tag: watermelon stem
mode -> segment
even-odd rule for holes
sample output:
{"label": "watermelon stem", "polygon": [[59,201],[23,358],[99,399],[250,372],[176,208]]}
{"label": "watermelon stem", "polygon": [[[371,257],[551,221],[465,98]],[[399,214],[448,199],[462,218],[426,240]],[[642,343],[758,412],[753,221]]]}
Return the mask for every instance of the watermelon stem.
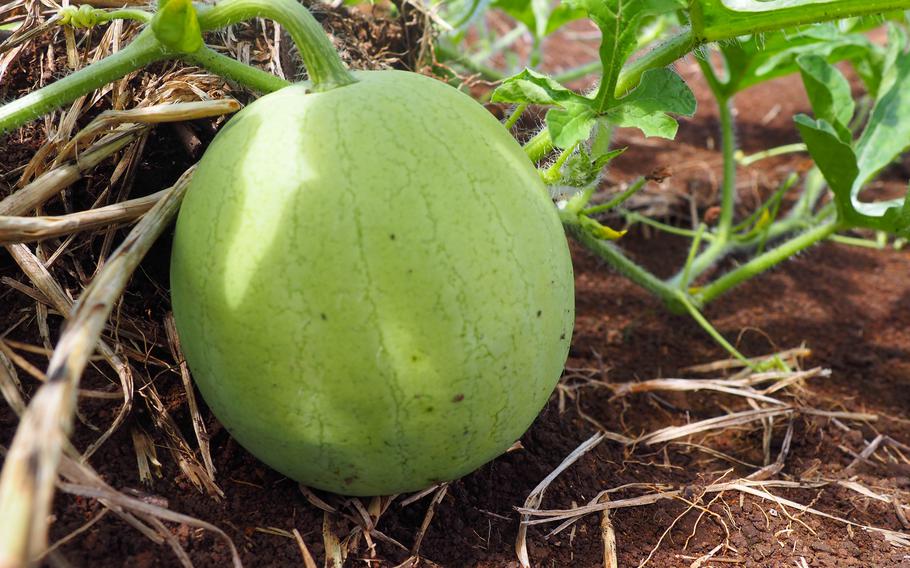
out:
{"label": "watermelon stem", "polygon": [[294,0],[224,0],[212,6],[197,6],[199,23],[203,31],[221,28],[243,21],[261,17],[273,20],[282,26],[289,32],[299,51],[306,67],[312,86],[312,90],[320,92],[355,83],[357,81],[346,68],[335,48],[321,26],[306,8]]}

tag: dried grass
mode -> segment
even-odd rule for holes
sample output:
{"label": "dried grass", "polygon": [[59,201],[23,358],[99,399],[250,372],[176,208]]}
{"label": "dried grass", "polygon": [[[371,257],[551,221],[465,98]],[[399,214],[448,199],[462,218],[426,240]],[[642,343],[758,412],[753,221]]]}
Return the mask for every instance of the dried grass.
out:
{"label": "dried grass", "polygon": [[176,213],[188,182],[188,176],[184,176],[133,229],[73,308],[69,325],[60,339],[48,367],[47,380],[33,397],[22,417],[0,477],[0,517],[7,523],[5,541],[9,547],[4,551],[13,563],[33,558],[46,547],[47,519],[50,515],[57,470],[68,440],[76,407],[76,391],[82,374],[99,340],[107,319],[138,263]]}
{"label": "dried grass", "polygon": [[[838,514],[831,513],[776,495],[774,489],[820,489],[842,487],[870,499],[893,504],[897,517],[906,519],[907,506],[902,504],[897,495],[880,493],[854,480],[815,478],[797,480],[776,478],[784,468],[794,436],[794,421],[801,417],[825,417],[842,429],[851,430],[843,421],[870,423],[879,419],[875,414],[813,408],[799,398],[805,391],[805,380],[827,378],[831,373],[818,367],[804,371],[798,368],[799,358],[808,355],[808,350],[800,348],[778,353],[769,358],[756,358],[754,362],[775,360],[797,370],[754,373],[738,360],[725,360],[689,368],[687,372],[710,373],[742,369],[731,376],[712,379],[661,379],[632,383],[605,383],[592,378],[599,370],[578,370],[568,373],[567,379],[576,383],[572,395],[578,404],[582,388],[606,388],[614,391],[613,399],[662,391],[711,391],[744,400],[751,408],[631,437],[602,431],[580,445],[530,493],[523,507],[515,508],[521,517],[515,549],[523,568],[532,566],[527,554],[528,528],[537,525],[560,523],[546,535],[552,536],[572,526],[585,516],[600,513],[606,564],[612,563],[610,537],[604,529],[610,511],[623,508],[649,506],[665,500],[683,501],[688,507],[665,530],[663,535],[639,567],[647,564],[678,521],[690,511],[700,510],[699,520],[706,514],[717,516],[710,508],[727,492],[736,492],[776,504],[787,516],[790,509],[881,535],[894,546],[910,547],[910,535],[857,522]],[[584,505],[563,509],[546,509],[541,507],[544,492],[569,467],[605,439],[633,448],[665,445],[685,438],[683,444],[738,465],[757,467],[706,446],[707,441],[692,441],[697,435],[705,436],[758,424],[762,428],[765,465],[734,481],[718,480],[698,488],[695,495],[690,487],[677,488],[652,484],[634,484],[604,489]],[[884,435],[878,435],[843,471],[843,475],[862,462],[868,462],[877,450],[889,444],[907,447]],[[777,458],[771,461],[769,453],[775,418],[785,418],[787,425]],[[693,560],[690,566],[702,566],[710,562],[721,562],[717,556],[730,546],[722,542],[702,556],[685,558]],[[637,496],[615,499],[612,495],[636,490],[646,490]],[[791,520],[812,531],[803,521],[792,516]],[[707,495],[715,496],[710,502],[701,505]],[[735,564],[740,560],[727,559]]]}

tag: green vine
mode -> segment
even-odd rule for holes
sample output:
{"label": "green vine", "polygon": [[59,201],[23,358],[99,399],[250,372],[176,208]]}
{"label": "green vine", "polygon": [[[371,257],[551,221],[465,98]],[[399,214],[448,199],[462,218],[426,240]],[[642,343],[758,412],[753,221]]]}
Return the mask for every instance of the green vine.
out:
{"label": "green vine", "polygon": [[169,59],[183,59],[260,92],[269,92],[288,86],[288,82],[213,51],[202,42],[202,33],[258,17],[273,19],[288,30],[299,49],[309,74],[311,90],[324,91],[355,83],[356,79],[347,70],[324,31],[308,10],[294,0],[224,0],[212,6],[195,6],[187,0],[163,0],[154,14],[135,9],[103,10],[84,5],[62,9],[57,23],[79,27],[90,27],[118,19],[134,20],[148,25],[124,48],[102,60],[73,73],[45,87],[0,107],[0,134],[16,128],[28,121],[39,117],[153,62]]}

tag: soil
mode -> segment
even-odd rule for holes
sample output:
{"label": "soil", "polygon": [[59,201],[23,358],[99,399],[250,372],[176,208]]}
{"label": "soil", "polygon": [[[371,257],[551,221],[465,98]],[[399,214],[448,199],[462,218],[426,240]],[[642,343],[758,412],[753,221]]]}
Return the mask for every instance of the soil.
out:
{"label": "soil", "polygon": [[[877,421],[834,421],[830,417],[799,415],[793,422],[793,442],[778,478],[788,480],[851,480],[895,500],[884,502],[835,485],[810,489],[773,489],[775,494],[861,525],[905,531],[900,505],[910,503],[910,467],[899,451],[881,451],[848,470],[849,463],[879,433],[910,445],[910,288],[910,253],[822,244],[731,292],[706,309],[705,315],[749,357],[804,345],[812,350],[801,365],[831,369],[830,377],[810,379],[791,401],[809,408],[872,413]],[[715,481],[737,479],[754,472],[764,459],[761,427],[752,424],[686,439],[714,450],[679,444],[632,447],[606,440],[561,474],[546,491],[541,507],[557,509],[586,503],[604,489],[647,483],[651,488],[632,487],[611,493],[613,502],[657,489],[683,489],[684,498],[613,510],[619,566],[718,566],[910,567],[910,551],[888,543],[880,534],[735,491],[704,496],[704,487]],[[608,431],[632,436],[750,408],[741,398],[700,392],[637,394],[613,400],[611,391],[593,382],[574,390],[578,398],[561,408],[555,393],[517,448],[449,486],[419,547],[422,565],[452,567],[518,567],[514,546],[520,519],[516,511],[535,486],[601,426]],[[294,484],[255,460],[229,437],[203,405],[222,500],[198,491],[173,460],[146,409],[139,404],[130,419],[92,458],[90,462],[111,486],[219,526],[235,541],[246,566],[302,566],[300,547],[286,532],[296,528],[317,560],[323,558],[323,515]],[[618,275],[586,251],[575,246],[577,320],[564,385],[579,385],[579,376],[609,383],[686,376],[685,368],[728,356],[688,317],[669,314],[657,300]],[[714,204],[719,174],[716,114],[692,60],[677,67],[695,88],[701,109],[694,119],[682,121],[677,144],[656,142],[623,132],[620,141],[630,147],[609,172],[608,186],[668,166],[674,175],[649,189],[651,204],[660,204],[668,221],[688,225],[691,197],[700,216]],[[166,544],[157,545],[111,514],[57,549],[74,566],[176,566],[178,561]],[[789,117],[808,108],[797,79],[788,78],[764,85],[737,97],[739,139],[747,152],[799,140]],[[145,317],[123,320],[124,331],[142,337],[147,353],[171,362],[161,325],[169,308],[166,288],[168,239],[164,237],[133,279],[120,310]],[[534,567],[603,567],[602,515],[594,514],[552,537],[545,536],[552,525],[533,526],[528,532],[529,554]],[[193,160],[186,153],[165,150],[176,146],[174,130],[158,129],[141,164],[136,195],[166,186]],[[621,243],[637,259],[660,274],[669,274],[686,254],[686,240],[634,230]],[[6,286],[0,290],[0,338],[41,346],[31,298]],[[153,381],[186,440],[195,439],[179,373],[151,362],[136,369],[143,382]],[[807,160],[793,156],[761,162],[741,172],[741,204],[745,209],[794,170],[804,171]],[[227,566],[231,560],[227,547],[210,532],[173,522],[168,525],[196,566]],[[404,507],[395,500],[376,526],[385,536],[411,548],[432,498],[428,496]],[[97,501],[57,493],[50,541],[66,537],[104,509]],[[0,141],[0,175],[23,163],[41,142],[36,128]],[[98,435],[86,423],[104,428],[116,412],[116,400],[80,404],[82,418],[73,440],[82,449]],[[150,485],[139,480],[132,434],[145,431],[159,446],[160,472]],[[384,540],[371,550],[361,542],[347,566],[394,566],[410,555]],[[0,407],[0,444],[7,448],[18,422],[6,405]],[[96,237],[78,252],[87,271],[96,264],[102,241]],[[6,254],[0,252],[0,276],[23,282],[24,277]],[[779,419],[772,430],[771,455],[777,456],[788,424]],[[56,275],[76,294],[86,277],[58,270]],[[93,389],[110,387],[100,372],[90,370],[82,384]],[[353,504],[338,496],[318,494],[327,502],[351,514]],[[897,167],[885,176],[896,184],[910,173]],[[62,318],[50,315],[52,338],[57,338]],[[27,356],[39,368],[47,367],[45,356]],[[24,377],[26,392],[32,395],[38,384]],[[353,526],[343,519],[337,523],[341,536]],[[111,172],[100,167],[95,184]],[[711,559],[696,560],[725,544]]]}

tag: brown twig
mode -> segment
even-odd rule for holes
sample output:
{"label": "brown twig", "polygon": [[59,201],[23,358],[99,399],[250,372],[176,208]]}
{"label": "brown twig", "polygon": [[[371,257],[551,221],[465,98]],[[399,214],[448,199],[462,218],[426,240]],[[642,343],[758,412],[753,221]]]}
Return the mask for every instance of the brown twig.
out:
{"label": "brown twig", "polygon": [[0,216],[0,244],[24,243],[71,234],[77,232],[115,225],[133,221],[145,214],[167,193],[163,191],[151,195],[86,211],[55,217],[42,217]]}
{"label": "brown twig", "polygon": [[194,430],[206,470],[210,478],[214,479],[215,469],[211,455],[209,444],[209,436],[205,424],[199,411],[188,367],[183,354],[173,315],[169,313],[165,319],[165,328],[174,359],[179,362],[179,366],[187,401],[191,416]]}
{"label": "brown twig", "polygon": [[[600,525],[603,544],[604,556],[604,568],[618,568],[618,564],[615,531],[610,516],[609,509],[604,509],[601,514],[601,521]],[[604,493],[600,500],[609,502],[609,494]]]}
{"label": "brown twig", "polygon": [[439,505],[445,497],[448,489],[448,483],[442,483],[434,495],[427,509],[426,513],[419,529],[413,545],[410,551],[411,557],[419,557],[420,546]]}

